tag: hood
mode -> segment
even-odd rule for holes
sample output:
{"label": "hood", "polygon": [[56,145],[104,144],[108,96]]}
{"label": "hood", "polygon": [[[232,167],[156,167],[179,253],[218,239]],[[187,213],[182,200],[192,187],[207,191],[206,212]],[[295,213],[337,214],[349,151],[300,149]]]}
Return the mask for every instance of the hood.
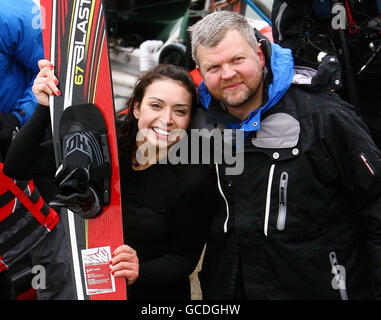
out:
{"label": "hood", "polygon": [[338,58],[330,55],[326,55],[321,61],[318,66],[317,70],[304,66],[295,66],[295,74],[293,78],[293,84],[299,86],[308,86],[311,90],[319,92],[336,91],[342,88],[341,66]]}
{"label": "hood", "polygon": [[[290,49],[281,48],[279,45],[269,42],[265,39],[265,43],[261,40],[263,50],[265,55],[266,65],[264,69],[266,75],[265,80],[267,84],[267,94],[263,95],[267,98],[261,106],[250,113],[247,119],[241,122],[225,122],[221,116],[220,119],[213,119],[222,121],[228,128],[235,129],[241,128],[247,132],[260,130],[261,126],[260,123],[262,114],[276,104],[281,99],[292,83],[294,72],[294,63]],[[203,81],[202,81],[199,87],[199,97],[202,104],[209,111],[212,99],[210,94]],[[221,109],[218,103],[216,107]]]}

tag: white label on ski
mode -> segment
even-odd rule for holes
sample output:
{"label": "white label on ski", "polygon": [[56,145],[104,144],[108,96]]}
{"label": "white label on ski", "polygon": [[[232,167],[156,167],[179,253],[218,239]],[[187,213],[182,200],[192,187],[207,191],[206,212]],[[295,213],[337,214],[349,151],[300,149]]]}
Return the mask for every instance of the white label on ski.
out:
{"label": "white label on ski", "polygon": [[87,295],[102,294],[104,293],[115,292],[115,283],[114,278],[109,271],[109,262],[111,259],[111,250],[109,246],[103,247],[93,248],[81,250],[83,266],[84,278],[85,278],[86,292]]}

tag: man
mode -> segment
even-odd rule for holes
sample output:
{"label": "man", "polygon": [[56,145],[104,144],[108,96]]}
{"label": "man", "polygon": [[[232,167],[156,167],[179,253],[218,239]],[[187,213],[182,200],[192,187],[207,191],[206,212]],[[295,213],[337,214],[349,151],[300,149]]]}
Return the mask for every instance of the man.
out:
{"label": "man", "polygon": [[207,109],[207,122],[216,126],[244,130],[245,140],[237,152],[243,149],[244,167],[242,174],[226,175],[226,164],[216,164],[220,206],[219,211],[214,215],[200,279],[204,299],[367,299],[380,296],[381,268],[381,154],[370,137],[366,127],[355,115],[354,108],[343,101],[332,91],[338,83],[334,77],[337,63],[333,57],[327,57],[318,72],[307,68],[294,68],[291,51],[270,43],[258,34],[260,39],[258,45],[254,32],[243,16],[233,12],[219,11],[208,15],[190,28],[193,57],[203,77],[203,82],[199,89],[200,99]]}

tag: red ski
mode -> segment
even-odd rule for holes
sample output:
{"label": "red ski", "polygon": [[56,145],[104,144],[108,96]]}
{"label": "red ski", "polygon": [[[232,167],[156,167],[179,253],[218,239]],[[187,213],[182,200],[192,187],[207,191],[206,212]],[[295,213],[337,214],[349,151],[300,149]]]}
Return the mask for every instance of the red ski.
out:
{"label": "red ski", "polygon": [[93,104],[99,108],[106,123],[110,157],[111,161],[111,185],[108,203],[99,215],[91,219],[83,219],[67,209],[60,213],[67,232],[72,259],[72,273],[78,299],[96,300],[101,299],[126,299],[126,283],[124,279],[113,278],[108,271],[108,262],[111,258],[110,254],[119,246],[123,244],[123,236],[121,202],[118,157],[113,93],[103,5],[102,0],[40,0],[43,25],[43,35],[45,58],[51,60],[55,67],[55,71],[60,83],[61,96],[53,96],[50,101],[53,138],[55,145],[55,151],[57,168],[61,165],[62,157],[61,142],[59,136],[60,119],[64,110],[71,106],[87,104]]}

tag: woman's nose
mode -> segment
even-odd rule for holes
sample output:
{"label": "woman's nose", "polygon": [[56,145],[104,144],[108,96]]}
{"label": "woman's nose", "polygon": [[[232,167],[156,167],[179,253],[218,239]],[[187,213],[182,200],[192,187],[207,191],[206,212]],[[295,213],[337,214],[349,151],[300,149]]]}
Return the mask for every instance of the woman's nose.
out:
{"label": "woman's nose", "polygon": [[163,118],[164,124],[165,122],[167,126],[171,125],[173,122],[173,116],[171,108],[165,108],[163,111]]}

